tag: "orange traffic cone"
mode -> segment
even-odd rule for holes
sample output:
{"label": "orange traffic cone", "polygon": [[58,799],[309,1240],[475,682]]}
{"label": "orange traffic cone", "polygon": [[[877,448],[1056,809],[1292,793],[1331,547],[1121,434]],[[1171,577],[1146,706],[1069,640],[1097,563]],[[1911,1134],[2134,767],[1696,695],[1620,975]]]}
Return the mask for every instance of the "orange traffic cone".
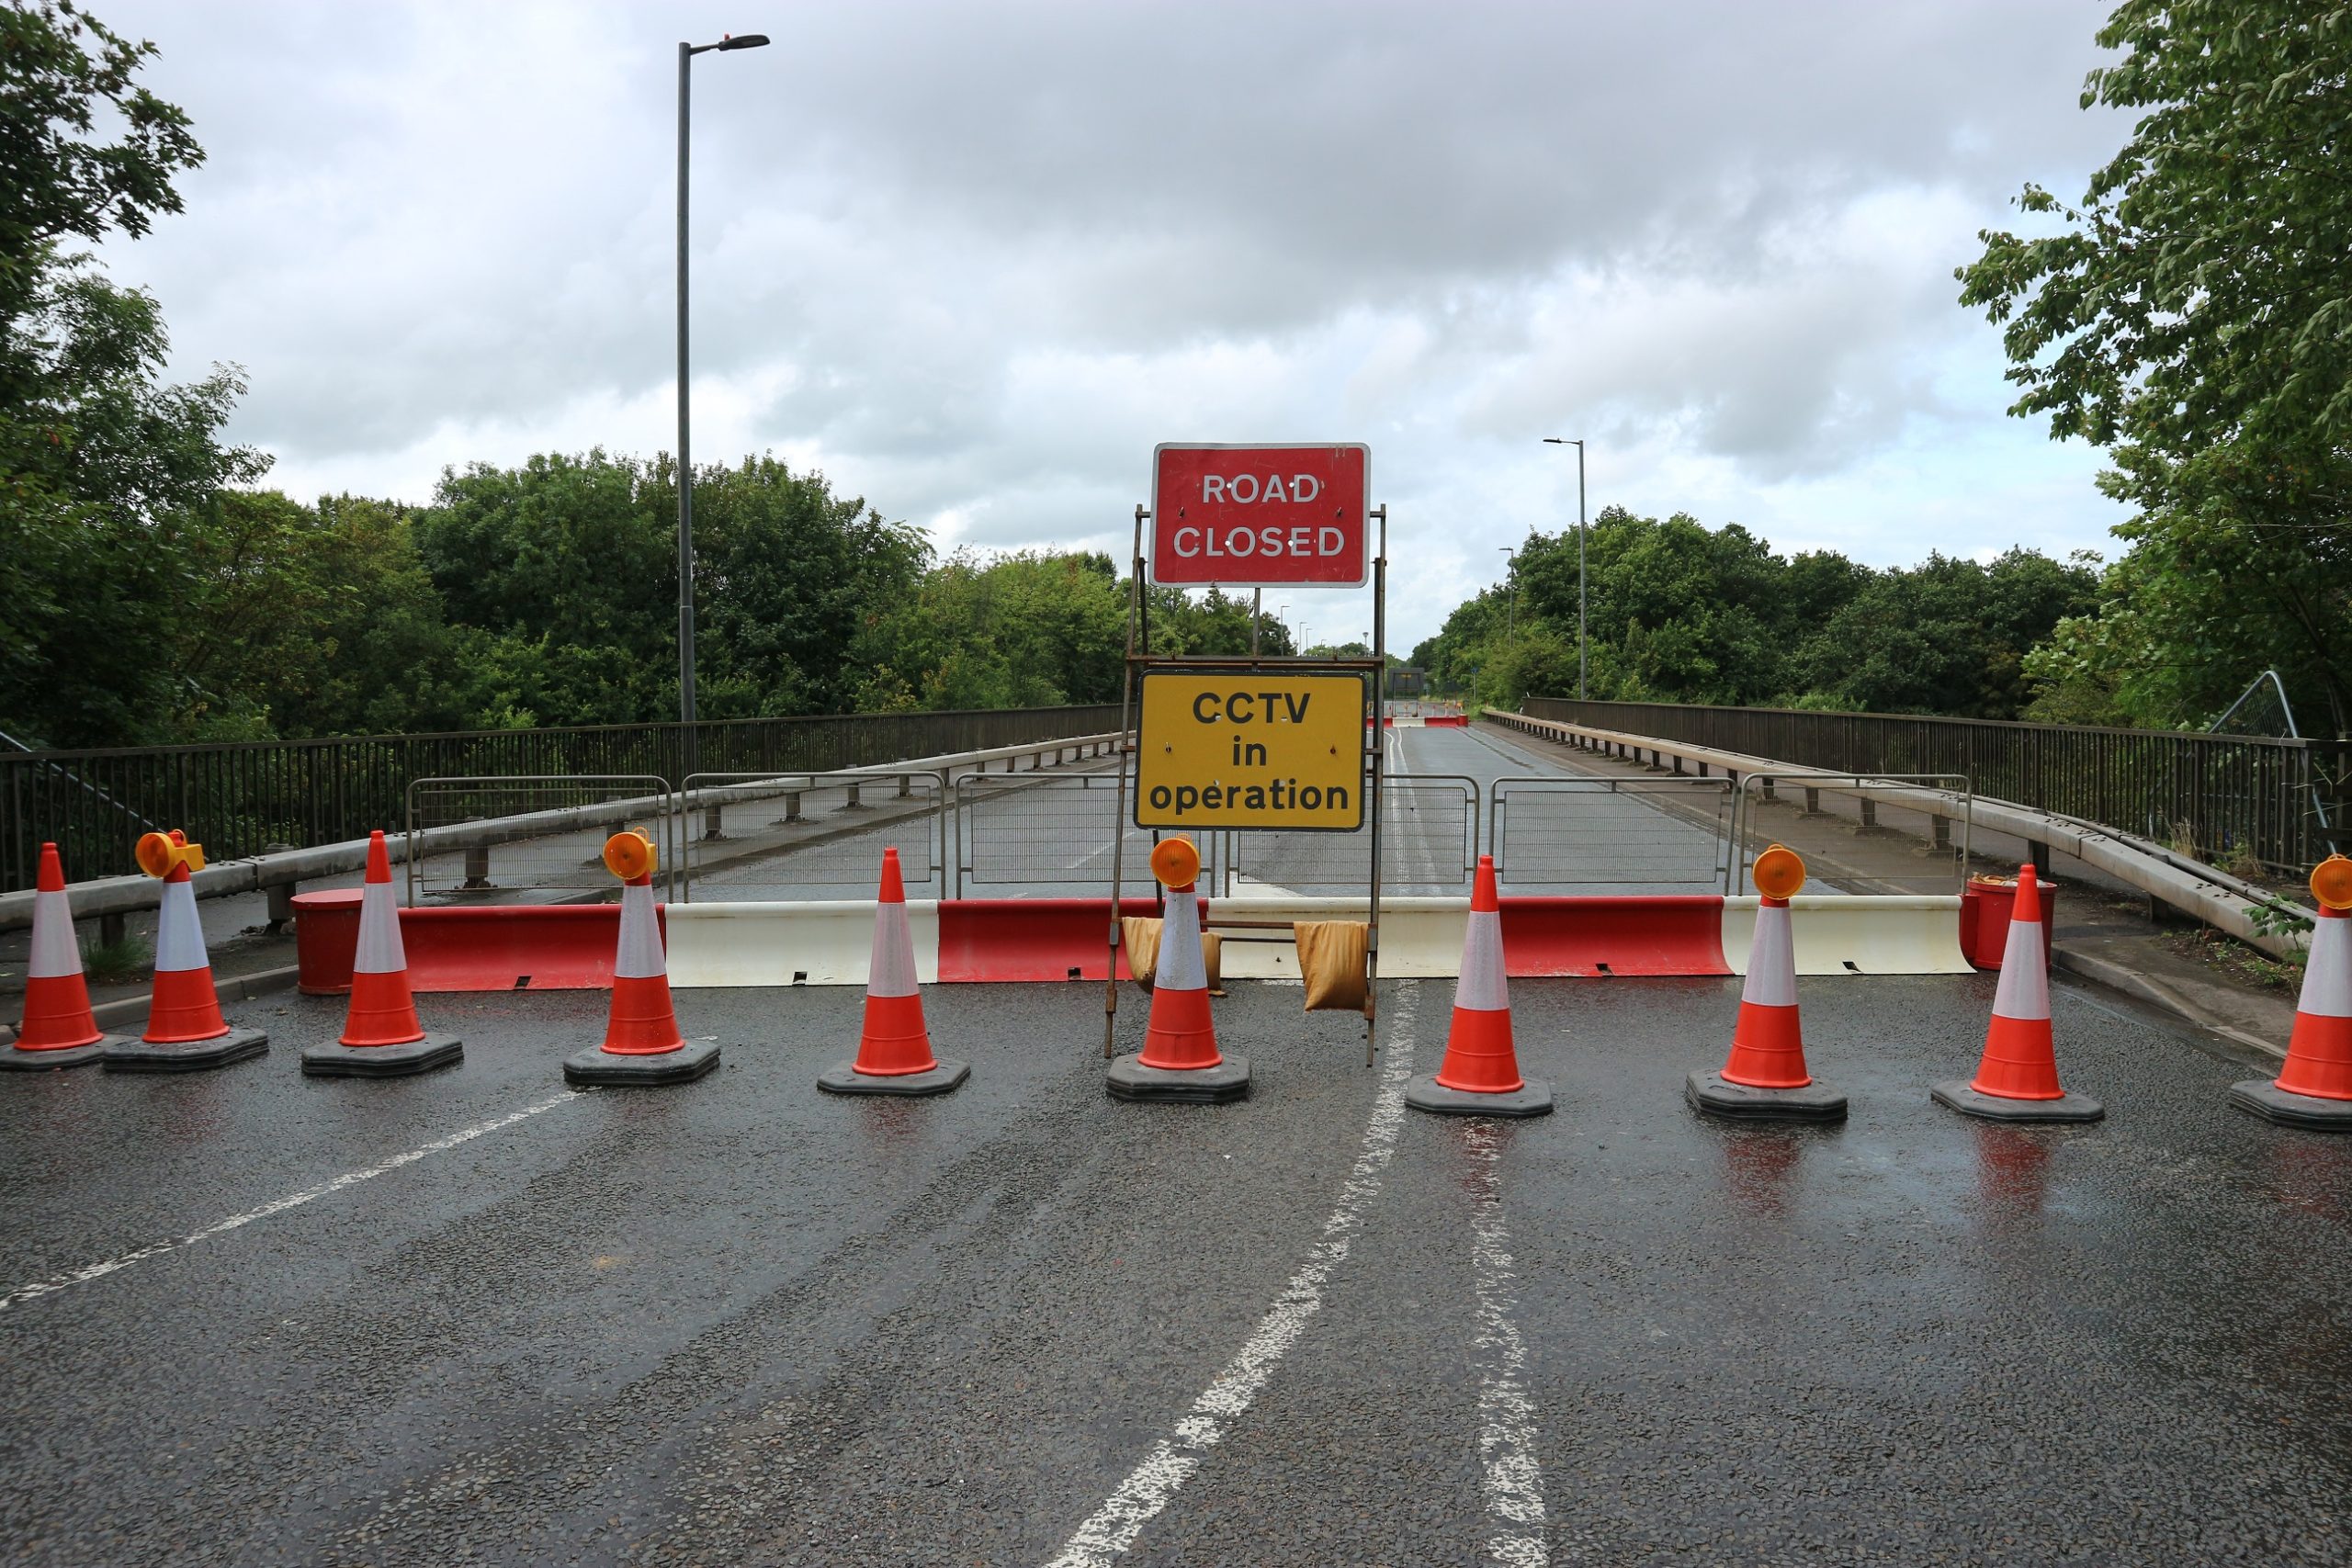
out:
{"label": "orange traffic cone", "polygon": [[1800,857],[1777,842],[1758,856],[1751,873],[1760,896],[1735,1034],[1724,1067],[1716,1073],[1692,1073],[1686,1081],[1686,1099],[1701,1111],[1743,1119],[1841,1121],[1847,1116],[1847,1098],[1815,1082],[1806,1066],[1795,987],[1792,929],[1789,900],[1803,886],[1805,873]]}
{"label": "orange traffic cone", "polygon": [[720,1052],[716,1040],[685,1041],[676,1024],[668,980],[662,938],[650,882],[658,859],[654,844],[643,833],[628,829],[608,839],[603,857],[608,869],[623,879],[618,941],[605,1038],[602,1045],[569,1056],[562,1066],[566,1081],[575,1086],[632,1087],[674,1084],[697,1079],[718,1066]]}
{"label": "orange traffic cone", "polygon": [[301,1071],[311,1076],[387,1077],[413,1075],[457,1063],[462,1056],[462,1042],[454,1036],[426,1033],[418,1019],[408,974],[385,837],[379,829],[370,837],[346,1025],[338,1042],[311,1046],[300,1055]]}
{"label": "orange traffic cone", "polygon": [[0,1067],[25,1070],[54,1069],[85,1065],[98,1060],[110,1039],[97,1028],[89,1002],[71,908],[56,844],[43,843],[39,868],[23,1012],[14,1046],[0,1054]]}
{"label": "orange traffic cone", "polygon": [[2027,863],[2018,874],[1990,1025],[1977,1074],[1973,1081],[1950,1080],[1933,1085],[1931,1098],[1953,1111],[1994,1120],[2016,1122],[2086,1122],[2098,1120],[2105,1114],[2099,1102],[2062,1089],[2056,1070],[2047,971],[2047,939],[2035,870]]}
{"label": "orange traffic cone", "polygon": [[838,1064],[818,1078],[819,1088],[831,1092],[921,1096],[944,1093],[959,1086],[969,1076],[968,1063],[934,1057],[923,1016],[899,860],[896,848],[885,848],[869,964],[869,978],[861,1038],[855,1060]]}
{"label": "orange traffic cone", "polygon": [[205,864],[201,846],[189,843],[181,830],[143,834],[135,852],[142,871],[163,880],[148,1025],[141,1040],[109,1046],[103,1054],[103,1065],[109,1071],[171,1071],[216,1067],[264,1053],[268,1043],[264,1032],[232,1027],[220,1013],[190,875]]}
{"label": "orange traffic cone", "polygon": [[2314,869],[2310,884],[2320,904],[2306,958],[2306,968],[2284,1067],[2275,1081],[2251,1080],[2233,1086],[2230,1102],[2275,1122],[2321,1130],[2352,1132],[2352,861],[2335,853]]}
{"label": "orange traffic cone", "polygon": [[1153,848],[1152,871],[1167,890],[1144,1049],[1138,1055],[1117,1058],[1108,1068],[1105,1084],[1111,1096],[1130,1100],[1216,1103],[1243,1099],[1249,1091],[1250,1067],[1245,1058],[1220,1055],[1215,1036],[1201,938],[1201,916],[1195,885],[1199,865],[1199,852],[1189,840],[1170,838]]}
{"label": "orange traffic cone", "polygon": [[1550,1113],[1554,1105],[1549,1084],[1522,1078],[1516,1061],[1504,955],[1496,872],[1491,856],[1481,855],[1476,868],[1446,1054],[1437,1073],[1409,1079],[1403,1098],[1412,1107],[1435,1113],[1530,1117]]}

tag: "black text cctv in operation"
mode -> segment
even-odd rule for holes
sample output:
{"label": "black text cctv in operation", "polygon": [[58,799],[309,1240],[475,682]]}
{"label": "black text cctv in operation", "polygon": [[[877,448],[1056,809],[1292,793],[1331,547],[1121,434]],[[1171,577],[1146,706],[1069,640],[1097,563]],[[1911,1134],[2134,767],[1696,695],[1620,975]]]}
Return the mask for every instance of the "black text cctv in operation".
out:
{"label": "black text cctv in operation", "polygon": [[[1342,553],[1347,544],[1345,533],[1337,526],[1300,525],[1262,526],[1237,525],[1222,529],[1186,525],[1177,527],[1170,537],[1170,549],[1181,558],[1330,557]],[[1202,502],[1226,504],[1311,503],[1320,496],[1322,482],[1311,474],[1293,475],[1287,482],[1278,474],[1263,478],[1246,473],[1238,475],[1205,474],[1201,478]]]}

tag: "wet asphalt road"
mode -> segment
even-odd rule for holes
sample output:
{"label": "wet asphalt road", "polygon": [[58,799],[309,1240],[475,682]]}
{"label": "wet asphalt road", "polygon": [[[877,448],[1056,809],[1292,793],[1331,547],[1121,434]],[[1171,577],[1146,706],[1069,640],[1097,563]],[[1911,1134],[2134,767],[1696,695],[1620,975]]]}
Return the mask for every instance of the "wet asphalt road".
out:
{"label": "wet asphalt road", "polygon": [[[853,1043],[857,992],[683,993],[681,1021],[727,1045],[721,1072],[684,1089],[563,1096],[558,1061],[601,1029],[601,995],[428,998],[428,1020],[469,1037],[460,1069],[406,1082],[303,1081],[292,1053],[340,1020],[331,999],[244,1010],[277,1036],[266,1059],[187,1079],[44,1074],[0,1084],[0,1340],[9,1371],[0,1393],[0,1558],[23,1563],[1031,1563],[1050,1561],[1227,1370],[1320,1243],[1406,1050],[1423,1072],[1441,1055],[1451,986],[1383,987],[1385,1021],[1415,1020],[1367,1072],[1352,1017],[1300,1018],[1295,987],[1242,987],[1217,1007],[1224,1043],[1256,1062],[1255,1097],[1215,1109],[1123,1105],[1102,1094],[1096,987],[961,987],[929,999],[941,1047],[973,1061],[972,1083],[938,1101],[834,1100],[811,1081]],[[2352,1141],[2266,1126],[2222,1103],[2252,1064],[2063,983],[2056,995],[2063,1067],[2111,1114],[2087,1129],[2002,1130],[1933,1107],[1927,1086],[1973,1064],[1992,978],[1806,982],[1813,1069],[1853,1099],[1843,1130],[1720,1128],[1681,1105],[1682,1075],[1720,1062],[1737,982],[1530,981],[1513,987],[1523,1067],[1556,1083],[1558,1114],[1510,1124],[1405,1116],[1302,1329],[1121,1560],[1151,1563],[1479,1563],[1508,1522],[1490,1510],[1481,1439],[1494,1440],[1498,1368],[1527,1395],[1499,1433],[1532,1457],[1549,1562],[2344,1562],[2352,1553]],[[20,1292],[371,1169],[322,1196],[28,1299]]]}

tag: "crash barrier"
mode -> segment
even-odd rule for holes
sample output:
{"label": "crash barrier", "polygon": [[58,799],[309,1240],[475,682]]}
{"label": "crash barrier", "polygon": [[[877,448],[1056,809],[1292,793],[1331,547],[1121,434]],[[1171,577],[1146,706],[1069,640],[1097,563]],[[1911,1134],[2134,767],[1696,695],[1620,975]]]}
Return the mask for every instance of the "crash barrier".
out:
{"label": "crash barrier", "polygon": [[[2267,890],[2154,842],[2091,822],[2007,801],[1972,795],[1965,807],[1973,827],[2011,836],[2031,845],[2037,870],[2045,870],[2050,851],[2064,851],[2084,863],[2248,944],[2282,958],[2299,958],[2305,943],[2300,933],[2277,929],[2266,911],[2276,899]],[[1490,709],[1487,719],[1544,739],[1634,761],[1676,758],[1706,774],[1710,768],[1737,775],[1743,772],[1794,773],[1783,763],[1763,758]]]}
{"label": "crash barrier", "polygon": [[[612,886],[600,856],[604,842],[611,832],[636,826],[662,848],[663,895],[677,896],[668,869],[676,862],[673,797],[663,779],[650,775],[424,777],[412,782],[406,793],[406,900],[412,906],[429,897],[489,898],[522,891],[545,902],[582,891],[602,897]],[[425,834],[470,825],[478,829],[461,857],[427,857]],[[492,879],[492,846],[504,846],[498,855],[497,880]]]}
{"label": "crash barrier", "polygon": [[[1754,897],[1698,895],[1641,897],[1504,897],[1503,949],[1511,977],[1707,976],[1742,973],[1752,938]],[[401,914],[413,985],[420,991],[600,988],[610,985],[616,923],[614,905],[406,908]],[[674,904],[663,908],[672,985],[682,987],[865,984],[876,908],[874,899]],[[908,900],[917,974],[922,983],[1027,982],[1103,978],[1111,907],[1107,898]],[[1960,945],[1961,898],[1818,896],[1798,898],[1797,972],[1815,976],[1964,973],[1971,967]],[[1462,897],[1396,897],[1381,902],[1380,971],[1385,977],[1451,977],[1457,973],[1469,903]],[[1362,919],[1361,898],[1275,897],[1208,901],[1212,928],[1222,912],[1277,923]],[[1295,953],[1287,942],[1227,945],[1223,971],[1227,979],[1300,979]],[[304,975],[350,974],[352,928],[323,925],[299,932]],[[1119,913],[1146,917],[1156,910],[1151,898],[1123,898]]]}
{"label": "crash barrier", "polygon": [[885,849],[897,851],[904,886],[945,893],[949,855],[946,811],[949,786],[944,770],[907,768],[785,775],[699,773],[687,779],[678,818],[683,843],[678,896],[690,902],[699,881],[707,896],[715,881],[722,881],[729,892],[770,897],[801,887],[863,887],[872,885],[874,863]]}
{"label": "crash barrier", "polygon": [[[627,825],[648,825],[667,813],[662,788],[625,800],[605,800],[594,806],[536,813],[526,819],[461,821],[404,834],[389,847],[395,860],[463,855],[468,861],[502,844],[554,832],[590,831],[623,817]],[[369,840],[365,835],[346,840],[224,861],[216,857],[192,877],[193,891],[198,899],[267,891],[273,922],[293,918],[292,900],[300,884],[362,872]],[[894,764],[895,770],[935,770],[952,777],[999,768],[1031,771],[1107,755],[1122,739],[1117,733],[1100,732],[909,760]],[[101,941],[119,941],[123,917],[157,908],[157,892],[148,877],[135,874],[81,881],[71,886],[77,919],[99,919]],[[29,928],[35,916],[36,892],[28,889],[0,895],[0,931]],[[478,874],[509,882],[503,853],[492,853]],[[611,887],[593,885],[571,891],[582,897],[608,898]],[[594,844],[581,850],[578,871],[588,872]],[[581,782],[571,775],[534,775],[571,784]],[[649,774],[639,776],[659,786],[662,781]],[[458,881],[476,874],[459,870]]]}

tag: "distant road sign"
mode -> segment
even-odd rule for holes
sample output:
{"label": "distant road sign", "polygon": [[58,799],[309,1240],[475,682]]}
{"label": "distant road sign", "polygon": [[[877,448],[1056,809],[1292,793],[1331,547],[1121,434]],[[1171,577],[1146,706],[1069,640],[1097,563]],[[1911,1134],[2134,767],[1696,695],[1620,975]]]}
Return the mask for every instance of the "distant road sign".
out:
{"label": "distant road sign", "polygon": [[1159,584],[1250,587],[1361,587],[1368,581],[1368,446],[1360,443],[1278,446],[1164,443],[1155,447],[1149,581]]}
{"label": "distant road sign", "polygon": [[1355,830],[1363,823],[1364,678],[1356,674],[1145,673],[1141,680],[1136,824],[1146,828]]}

